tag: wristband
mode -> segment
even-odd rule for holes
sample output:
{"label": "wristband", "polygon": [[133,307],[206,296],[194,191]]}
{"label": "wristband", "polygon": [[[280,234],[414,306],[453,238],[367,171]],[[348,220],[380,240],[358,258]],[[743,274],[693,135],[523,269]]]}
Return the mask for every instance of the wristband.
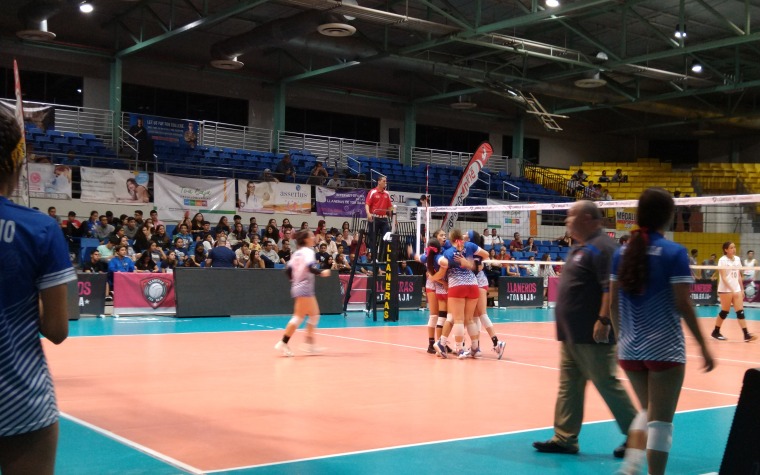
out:
{"label": "wristband", "polygon": [[604,325],[607,326],[611,325],[611,322],[609,317],[604,317],[600,316],[599,318],[598,316],[598,321]]}

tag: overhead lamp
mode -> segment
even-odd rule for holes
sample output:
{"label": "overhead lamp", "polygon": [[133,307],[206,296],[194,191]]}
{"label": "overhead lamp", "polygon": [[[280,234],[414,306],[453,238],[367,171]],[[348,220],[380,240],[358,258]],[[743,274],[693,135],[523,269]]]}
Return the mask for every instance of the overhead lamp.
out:
{"label": "overhead lamp", "polygon": [[680,24],[677,24],[674,33],[674,37],[678,39],[682,39],[687,37],[686,27],[685,25],[681,26]]}
{"label": "overhead lamp", "polygon": [[546,7],[553,8],[559,7],[560,3],[559,0],[546,0],[545,3]]}
{"label": "overhead lamp", "polygon": [[87,14],[91,13],[94,9],[93,5],[89,2],[85,1],[80,4],[79,7],[80,12]]}
{"label": "overhead lamp", "polygon": [[694,60],[691,65],[691,71],[698,74],[703,72],[703,68],[702,64],[699,61],[695,60]]}

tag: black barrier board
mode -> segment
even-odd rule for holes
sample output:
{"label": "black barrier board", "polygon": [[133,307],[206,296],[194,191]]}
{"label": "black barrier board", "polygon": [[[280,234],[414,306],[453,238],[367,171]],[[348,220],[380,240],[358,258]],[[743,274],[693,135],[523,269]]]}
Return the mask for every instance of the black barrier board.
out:
{"label": "black barrier board", "polygon": [[[197,317],[267,315],[291,315],[293,310],[293,300],[290,296],[290,283],[284,270],[280,269],[185,268],[177,268],[174,272],[177,317]],[[337,314],[342,313],[341,287],[337,272],[333,272],[328,278],[316,277],[315,290],[321,314]]]}
{"label": "black barrier board", "polygon": [[105,311],[105,293],[107,279],[107,275],[103,273],[84,273],[80,272],[78,275],[78,307],[80,315],[96,316],[103,315]]}
{"label": "black barrier board", "polygon": [[529,277],[500,277],[498,283],[498,307],[542,307],[543,303],[543,278]]}
{"label": "black barrier board", "polygon": [[[398,300],[399,304],[398,309],[402,310],[417,309],[421,306],[424,283],[424,277],[416,275],[397,275]],[[385,299],[386,285],[386,281],[380,278],[377,283],[377,304],[384,305]]]}
{"label": "black barrier board", "polygon": [[71,281],[67,283],[67,302],[68,320],[78,320],[80,317],[80,313],[78,292],[78,282]]}
{"label": "black barrier board", "polygon": [[699,279],[694,283],[690,285],[690,298],[694,304],[703,305],[717,305],[717,281],[706,279]]}

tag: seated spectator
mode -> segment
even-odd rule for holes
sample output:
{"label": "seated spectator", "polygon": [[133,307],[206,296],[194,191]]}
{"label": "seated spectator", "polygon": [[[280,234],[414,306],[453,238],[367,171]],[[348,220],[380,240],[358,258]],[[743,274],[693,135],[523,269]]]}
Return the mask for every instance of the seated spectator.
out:
{"label": "seated spectator", "polygon": [[83,237],[95,237],[94,232],[95,228],[100,225],[99,217],[99,213],[93,210],[90,214],[90,218],[81,225],[80,230],[80,235]]}
{"label": "seated spectator", "polygon": [[106,244],[102,244],[96,248],[99,251],[101,260],[107,263],[113,258],[114,254],[114,248],[119,245],[121,240],[115,236],[111,236],[107,241]]}
{"label": "seated spectator", "polygon": [[565,232],[564,236],[561,237],[556,240],[556,243],[561,247],[568,247],[572,246],[572,238],[569,233],[570,232]]}
{"label": "seated spectator", "polygon": [[323,167],[322,162],[318,161],[312,169],[309,176],[307,180],[307,184],[312,185],[323,186],[328,178],[328,174],[327,170]]}
{"label": "seated spectator", "polygon": [[510,259],[510,255],[507,251],[507,250],[506,246],[502,246],[497,257],[497,260],[501,261],[505,261]]}
{"label": "seated spectator", "polygon": [[113,292],[114,288],[114,283],[113,274],[119,272],[135,272],[135,263],[129,258],[126,255],[127,250],[124,246],[118,245],[115,249],[115,255],[108,264],[108,283]]}
{"label": "seated spectator", "polygon": [[576,172],[571,176],[571,180],[574,180],[582,183],[583,182],[587,180],[588,176],[583,170],[579,168],[577,172]]}
{"label": "seated spectator", "polygon": [[236,257],[238,262],[238,267],[246,268],[251,256],[251,252],[249,243],[242,241],[240,246],[235,252]]}
{"label": "seated spectator", "polygon": [[138,256],[133,247],[129,244],[129,240],[126,236],[122,236],[119,243],[121,245],[126,246],[127,250],[127,257],[128,257],[134,261],[136,260]]}
{"label": "seated spectator", "polygon": [[174,230],[172,238],[173,238],[178,234],[182,233],[182,225],[186,226],[186,230],[185,233],[189,233],[192,228],[192,222],[189,216],[189,211],[186,211],[184,216],[182,220],[178,223]]}
{"label": "seated spectator", "polygon": [[155,232],[151,237],[151,241],[155,243],[161,250],[165,251],[171,247],[171,240],[170,236],[166,232],[165,225],[157,225]]}
{"label": "seated spectator", "polygon": [[[526,264],[528,265],[523,265],[522,267],[525,271],[526,276],[530,277],[534,277],[538,276],[539,266],[536,264]],[[535,261],[535,257],[533,256],[529,256],[528,259],[530,261]]]}
{"label": "seated spectator", "polygon": [[246,241],[247,237],[243,227],[242,223],[239,222],[234,224],[232,232],[228,236],[228,242],[233,250],[239,249],[242,243]]}
{"label": "seated spectator", "polygon": [[348,228],[344,228],[340,237],[340,242],[343,246],[346,253],[347,253],[352,245],[355,238],[353,236]]}
{"label": "seated spectator", "polygon": [[334,261],[332,269],[338,271],[339,274],[345,274],[350,273],[351,268],[344,254],[338,254],[334,259]]}
{"label": "seated spectator", "polygon": [[315,257],[320,266],[321,269],[325,269],[324,264],[328,257],[331,257],[331,254],[327,252],[327,243],[323,242],[318,245],[318,250],[315,255]]}
{"label": "seated spectator", "polygon": [[139,228],[134,217],[128,217],[126,226],[123,227],[123,230],[126,237],[131,240],[134,240],[136,236],[139,231]]}
{"label": "seated spectator", "polygon": [[280,258],[280,262],[286,263],[290,260],[291,256],[291,246],[289,240],[283,239],[280,250],[278,251],[278,255]]}
{"label": "seated spectator", "polygon": [[104,241],[106,239],[114,232],[115,228],[110,224],[106,215],[104,215],[99,217],[98,225],[92,227],[92,237],[99,239],[100,241]]}
{"label": "seated spectator", "polygon": [[143,225],[138,232],[134,240],[134,249],[137,253],[141,253],[144,251],[149,249],[152,242],[152,234],[149,227]]}
{"label": "seated spectator", "polygon": [[330,255],[335,256],[338,252],[338,245],[336,241],[336,237],[333,232],[337,233],[337,229],[333,228],[330,233],[326,234],[327,251]]}
{"label": "seated spectator", "polygon": [[280,234],[276,226],[277,225],[268,224],[265,229],[263,236],[262,236],[264,241],[268,240],[275,244],[280,241]]}
{"label": "seated spectator", "polygon": [[259,180],[263,182],[267,182],[278,183],[279,181],[272,173],[271,169],[267,168],[260,174]]}
{"label": "seated spectator", "polygon": [[76,218],[76,214],[73,210],[68,212],[67,220],[62,223],[62,225],[65,229],[64,233],[67,238],[81,237],[81,230],[80,230],[82,223]]}
{"label": "seated spectator", "polygon": [[295,169],[291,160],[290,154],[286,153],[280,161],[276,164],[275,170],[274,177],[281,181],[285,181],[293,183],[296,181],[296,176]]}
{"label": "seated spectator", "polygon": [[613,199],[607,188],[604,188],[601,193],[600,199],[604,201],[612,201]]}
{"label": "seated spectator", "polygon": [[[562,271],[564,266],[562,265],[556,265],[552,267],[556,275],[558,276],[560,275]],[[559,256],[558,256],[555,261],[560,263],[564,263],[563,257]]]}
{"label": "seated spectator", "polygon": [[486,233],[486,230],[484,230],[483,239],[484,237],[484,244],[487,246],[491,246],[502,245],[503,243],[502,239],[498,236],[496,228],[491,228],[490,233]]}
{"label": "seated spectator", "polygon": [[250,246],[251,250],[254,251],[261,251],[262,249],[260,237],[258,235],[254,235],[251,239]]}
{"label": "seated spectator", "polygon": [[194,245],[194,250],[193,255],[187,257],[184,262],[184,267],[201,267],[205,266],[206,252],[203,244],[199,242]]}
{"label": "seated spectator", "polygon": [[196,213],[193,218],[191,222],[190,230],[194,238],[193,241],[197,241],[200,234],[204,229],[203,224],[204,218],[202,213]]}
{"label": "seated spectator", "polygon": [[332,178],[328,181],[326,186],[329,188],[336,189],[342,188],[344,185],[341,179],[340,178],[338,170],[336,169],[333,174]]}
{"label": "seated spectator", "polygon": [[523,245],[519,232],[515,232],[513,236],[514,238],[509,244],[509,250],[513,252],[516,251],[520,251],[523,249]]}
{"label": "seated spectator", "polygon": [[261,233],[257,224],[255,223],[254,223],[249,226],[247,233],[247,236],[249,240],[249,241],[253,242],[254,237],[258,237],[259,238],[261,237]]}
{"label": "seated spectator", "polygon": [[84,263],[82,267],[82,272],[93,273],[104,273],[108,272],[108,263],[101,259],[101,253],[96,249],[90,253],[90,260]]}
{"label": "seated spectator", "polygon": [[158,218],[158,214],[157,210],[151,210],[149,214],[150,216],[151,221],[153,222],[154,226],[163,225],[165,226],[165,223]]}
{"label": "seated spectator", "polygon": [[533,237],[529,237],[522,250],[524,252],[531,252],[536,253],[537,251],[537,247],[535,243],[535,241]]}
{"label": "seated spectator", "polygon": [[[511,277],[519,277],[520,275],[519,267],[515,264],[511,263],[508,263],[505,267],[506,272],[506,276]],[[512,260],[514,259],[510,257],[508,260]]]}
{"label": "seated spectator", "polygon": [[282,263],[280,258],[276,249],[273,241],[269,239],[265,239],[264,242],[263,249],[260,254],[263,259],[271,261],[273,264]]}
{"label": "seated spectator", "polygon": [[[489,286],[497,287],[498,279],[501,275],[501,265],[497,263],[484,263],[484,272],[489,282]],[[489,253],[489,260],[497,260],[497,256],[495,251],[493,248],[488,251]]]}
{"label": "seated spectator", "polygon": [[222,235],[217,241],[215,246],[209,252],[206,259],[206,267],[234,268],[238,266],[238,264],[235,252],[226,246],[226,236]]}
{"label": "seated spectator", "polygon": [[216,242],[210,234],[205,236],[205,238],[202,242],[203,245],[207,255],[210,250],[214,248],[216,244]]}
{"label": "seated spectator", "polygon": [[187,240],[180,235],[176,235],[172,249],[176,251],[178,255],[178,260],[183,261],[185,257],[190,251],[190,246],[192,243],[192,241]]}
{"label": "seated spectator", "polygon": [[226,235],[230,235],[231,229],[229,225],[227,216],[222,216],[218,222],[214,230],[214,235],[217,236],[220,231],[224,231]]}
{"label": "seated spectator", "polygon": [[334,263],[334,259],[332,255],[329,255],[324,261],[320,263],[320,269],[327,270],[333,269]]}
{"label": "seated spectator", "polygon": [[138,272],[151,273],[159,271],[158,267],[156,263],[152,258],[150,251],[144,251],[140,256],[135,263],[135,271]]}
{"label": "seated spectator", "polygon": [[611,181],[620,183],[621,182],[628,182],[628,176],[623,174],[622,169],[618,168],[613,176],[612,175]]}
{"label": "seated spectator", "polygon": [[407,262],[406,260],[402,260],[398,262],[398,274],[401,275],[414,275],[413,271],[412,271],[411,267],[409,267]]}
{"label": "seated spectator", "polygon": [[[544,279],[543,283],[544,289],[544,300],[546,301],[548,295],[549,277],[554,277],[558,274],[555,273],[554,266],[548,265],[540,265],[538,271],[538,276]],[[551,258],[550,254],[546,253],[542,255],[541,260],[544,262],[550,262]]]}
{"label": "seated spectator", "polygon": [[252,251],[248,262],[245,268],[261,269],[266,269],[266,264],[260,256],[260,251]]}
{"label": "seated spectator", "polygon": [[[367,274],[367,269],[364,267],[360,265],[361,259],[360,257],[360,262],[357,262],[356,273],[361,274]],[[352,253],[349,256],[349,266],[353,266],[354,262],[356,259],[356,255]],[[365,261],[366,263],[366,258]]]}
{"label": "seated spectator", "polygon": [[151,257],[154,262],[160,262],[166,258],[166,255],[163,249],[158,246],[155,242],[151,242],[150,247],[149,245],[148,252],[150,253]]}
{"label": "seated spectator", "polygon": [[284,235],[285,230],[288,229],[292,230],[293,227],[288,218],[283,218],[281,226],[279,230],[280,230],[281,235]]}
{"label": "seated spectator", "polygon": [[598,182],[602,183],[611,182],[610,177],[607,176],[607,174],[606,170],[604,170],[601,172],[601,176],[598,178]]}
{"label": "seated spectator", "polygon": [[168,251],[166,259],[161,262],[160,268],[160,272],[165,273],[173,273],[174,269],[180,265],[176,252],[173,250]]}
{"label": "seated spectator", "polygon": [[229,239],[226,232],[222,230],[220,230],[218,234],[216,236],[216,241],[214,242],[218,242],[221,237],[225,237],[224,243],[223,245],[228,248],[232,249],[232,247],[229,241]]}
{"label": "seated spectator", "polygon": [[211,223],[207,221],[203,221],[202,225],[202,229],[197,235],[196,240],[203,242],[207,241],[207,237],[212,237],[212,243],[215,237],[215,232],[211,228]]}

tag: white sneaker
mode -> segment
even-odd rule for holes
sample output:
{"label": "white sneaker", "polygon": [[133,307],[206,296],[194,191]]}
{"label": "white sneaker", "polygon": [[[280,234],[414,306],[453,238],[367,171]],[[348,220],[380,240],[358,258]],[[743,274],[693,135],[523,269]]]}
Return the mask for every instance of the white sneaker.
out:
{"label": "white sneaker", "polygon": [[279,341],[278,341],[274,347],[274,349],[282,352],[283,356],[289,357],[293,357],[294,355],[287,344],[281,340]]}
{"label": "white sneaker", "polygon": [[306,353],[314,355],[323,353],[325,348],[319,347],[314,344],[305,343],[305,344],[301,346],[301,350]]}
{"label": "white sneaker", "polygon": [[474,359],[478,359],[482,358],[482,353],[480,349],[481,348],[478,348],[474,350],[472,348],[467,352],[467,356]]}
{"label": "white sneaker", "polygon": [[493,351],[497,353],[497,359],[501,359],[504,353],[505,349],[505,343],[504,341],[500,341],[493,347]]}

